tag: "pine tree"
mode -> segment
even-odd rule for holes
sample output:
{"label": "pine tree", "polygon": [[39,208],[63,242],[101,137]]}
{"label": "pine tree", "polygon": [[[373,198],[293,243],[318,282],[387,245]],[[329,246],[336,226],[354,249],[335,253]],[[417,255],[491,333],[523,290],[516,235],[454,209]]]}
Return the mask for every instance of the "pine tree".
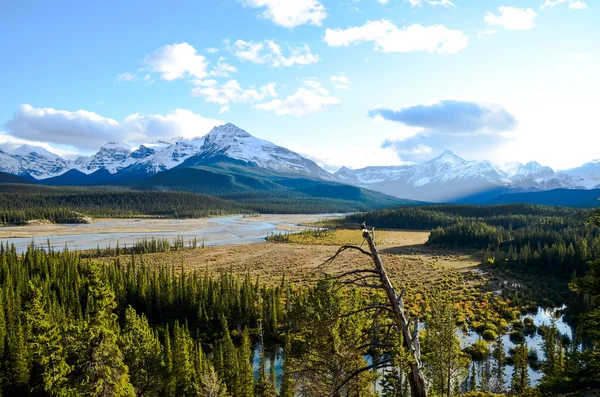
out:
{"label": "pine tree", "polygon": [[491,391],[495,393],[500,393],[504,390],[505,378],[505,371],[506,355],[504,349],[504,345],[502,337],[499,337],[496,341],[493,352],[492,354],[495,360],[495,364],[492,373],[492,382]]}
{"label": "pine tree", "polygon": [[63,348],[60,331],[44,307],[40,290],[30,282],[29,298],[25,310],[25,320],[28,331],[27,346],[32,355],[33,366],[32,373],[32,383],[31,388],[35,391],[43,391],[53,396],[67,396],[72,393],[67,386],[67,376],[71,370],[70,366],[66,364],[66,353]]}
{"label": "pine tree", "polygon": [[23,327],[20,318],[17,318],[12,334],[7,335],[7,339],[5,351],[5,358],[2,360],[5,367],[5,374],[6,378],[5,382],[7,394],[18,395],[25,395],[30,378],[30,366],[29,351],[26,344]]}
{"label": "pine tree", "polygon": [[516,393],[522,393],[529,385],[528,362],[528,350],[527,345],[524,343],[516,346],[515,353],[513,358],[514,362],[514,367],[511,385],[512,385],[512,391]]}
{"label": "pine tree", "polygon": [[242,333],[242,344],[238,350],[239,376],[239,385],[238,396],[243,397],[251,397],[254,393],[254,375],[252,365],[252,348],[248,330],[246,327]]}
{"label": "pine tree", "polygon": [[116,306],[114,294],[105,284],[101,277],[99,268],[95,265],[90,265],[88,269],[88,305],[87,320],[84,325],[82,336],[83,351],[79,352],[79,358],[75,366],[76,373],[75,384],[76,391],[79,396],[104,396],[127,397],[135,395],[133,387],[129,382],[128,369],[124,363],[118,344],[118,331],[117,317],[113,312]]}
{"label": "pine tree", "polygon": [[168,323],[165,328],[164,337],[164,355],[163,360],[165,364],[165,384],[164,386],[165,396],[170,397],[175,396],[175,379],[173,371],[173,358],[171,344],[171,338]]}
{"label": "pine tree", "polygon": [[294,381],[292,375],[292,369],[290,363],[291,347],[291,338],[290,334],[286,334],[285,343],[283,353],[283,362],[282,375],[280,389],[280,397],[295,397],[296,394],[294,385]]}
{"label": "pine tree", "polygon": [[176,321],[174,328],[173,359],[173,377],[176,383],[175,392],[176,396],[193,396],[197,394],[197,386],[194,382],[195,376],[191,350],[193,343],[185,327],[179,325]]}
{"label": "pine tree", "polygon": [[240,388],[239,378],[241,374],[240,373],[238,359],[238,354],[237,350],[233,344],[229,331],[225,317],[221,316],[221,322],[224,336],[219,342],[221,358],[219,378],[223,380],[227,386],[227,389],[234,395],[239,392]]}
{"label": "pine tree", "polygon": [[254,395],[257,397],[276,397],[277,393],[273,384],[268,378],[266,366],[267,366],[266,360],[266,356],[264,346],[261,346],[261,351],[259,373],[258,379],[255,386],[255,391]]}
{"label": "pine tree", "polygon": [[137,396],[160,396],[164,395],[161,389],[165,383],[165,367],[163,359],[164,355],[163,348],[156,334],[151,329],[145,316],[139,317],[134,309],[130,306],[126,309],[125,318],[125,323],[120,340],[120,344],[123,354],[124,361],[130,370],[130,380],[135,389]]}
{"label": "pine tree", "polygon": [[461,383],[467,375],[465,370],[468,360],[465,354],[461,351],[460,342],[456,334],[456,310],[449,298],[445,296],[441,296],[436,298],[433,305],[430,319],[427,324],[427,330],[424,343],[425,359],[428,364],[427,368],[434,390],[441,396],[450,396],[457,385]]}
{"label": "pine tree", "polygon": [[199,378],[199,395],[203,397],[228,397],[227,388],[225,384],[219,378],[213,366],[209,364],[208,370],[201,374]]}

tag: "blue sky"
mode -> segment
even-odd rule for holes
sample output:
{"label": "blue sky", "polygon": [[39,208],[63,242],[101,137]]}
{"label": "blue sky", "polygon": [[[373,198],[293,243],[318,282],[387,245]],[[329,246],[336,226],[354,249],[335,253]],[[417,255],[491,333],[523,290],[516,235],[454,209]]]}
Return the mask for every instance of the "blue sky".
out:
{"label": "blue sky", "polygon": [[216,123],[233,122],[250,133],[306,155],[332,171],[343,165],[353,168],[424,161],[449,148],[466,159],[487,159],[497,163],[535,160],[558,169],[570,168],[600,157],[600,121],[596,115],[600,97],[600,2],[596,0],[429,0],[245,0],[144,2],[106,0],[101,2],[4,0],[0,4],[0,147],[9,148],[27,141],[67,156],[92,153],[105,142],[117,140],[136,144],[181,136],[189,138],[206,134]]}

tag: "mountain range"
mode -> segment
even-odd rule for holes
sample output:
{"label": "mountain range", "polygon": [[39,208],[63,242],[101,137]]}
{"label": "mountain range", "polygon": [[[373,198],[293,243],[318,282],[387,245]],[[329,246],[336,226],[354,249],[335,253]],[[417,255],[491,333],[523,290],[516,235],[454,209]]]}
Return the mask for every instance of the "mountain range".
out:
{"label": "mountain range", "polygon": [[416,200],[435,202],[484,202],[488,199],[503,194],[543,191],[558,189],[586,189],[594,186],[593,175],[600,176],[600,163],[598,163],[597,173],[590,171],[585,176],[571,171],[557,172],[536,162],[523,163],[510,163],[498,166],[486,161],[467,161],[448,150],[437,157],[421,164],[400,166],[376,167],[368,167],[356,170],[351,170],[344,167],[333,174],[336,179],[346,183],[371,189],[395,196]]}
{"label": "mountain range", "polygon": [[[106,143],[96,154],[70,161],[41,148],[25,145],[11,151],[0,150],[0,171],[25,178],[41,184],[56,185],[132,185],[151,188],[163,188],[233,195],[245,192],[278,190],[299,192],[308,189],[304,194],[318,194],[325,198],[334,186],[336,198],[345,199],[345,195],[368,191],[383,193],[380,197],[391,196],[404,199],[432,202],[463,202],[482,203],[507,194],[538,192],[560,189],[575,191],[600,188],[600,161],[591,162],[575,169],[557,172],[536,162],[496,165],[486,161],[468,161],[448,151],[424,163],[411,165],[370,167],[354,170],[343,167],[333,174],[326,171],[311,160],[287,149],[257,138],[232,123],[213,128],[207,135],[191,139],[177,139],[148,143],[133,149],[117,142]],[[360,189],[348,190],[349,185]]]}

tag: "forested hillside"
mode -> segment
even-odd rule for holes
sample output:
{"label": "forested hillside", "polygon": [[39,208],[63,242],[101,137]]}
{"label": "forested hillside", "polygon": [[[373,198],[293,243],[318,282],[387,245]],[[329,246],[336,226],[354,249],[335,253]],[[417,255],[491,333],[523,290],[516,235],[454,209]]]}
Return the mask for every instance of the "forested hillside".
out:
{"label": "forested hillside", "polygon": [[[363,211],[412,203],[351,187],[358,192],[355,196],[344,199],[342,194],[329,196],[330,191],[306,193],[299,191],[291,191],[281,190],[223,194],[219,197],[196,193],[165,190],[131,190],[127,188],[105,187],[54,187],[34,185],[10,184],[0,184],[0,224],[18,224],[33,220],[44,220],[56,223],[64,223],[77,222],[82,216],[97,217],[138,217],[143,216],[173,218],[191,218],[246,213],[339,213]],[[334,194],[337,189],[337,185],[333,187]]]}
{"label": "forested hillside", "polygon": [[58,223],[68,223],[83,215],[95,217],[127,217],[146,216],[176,218],[200,217],[240,213],[248,213],[253,211],[238,204],[214,197],[192,193],[176,192],[142,191],[119,190],[106,188],[92,188],[44,187],[32,185],[0,185],[0,223],[7,224],[22,223],[32,219],[40,219]]}
{"label": "forested hillside", "polygon": [[429,243],[445,247],[468,247],[484,251],[484,261],[491,263],[504,263],[516,265],[526,268],[569,276],[575,274],[583,274],[588,268],[588,261],[600,258],[600,231],[588,223],[591,211],[562,207],[552,207],[523,204],[479,206],[444,205],[383,210],[365,214],[358,214],[347,217],[348,221],[357,222],[362,219],[380,228],[409,229],[433,229],[429,238]]}

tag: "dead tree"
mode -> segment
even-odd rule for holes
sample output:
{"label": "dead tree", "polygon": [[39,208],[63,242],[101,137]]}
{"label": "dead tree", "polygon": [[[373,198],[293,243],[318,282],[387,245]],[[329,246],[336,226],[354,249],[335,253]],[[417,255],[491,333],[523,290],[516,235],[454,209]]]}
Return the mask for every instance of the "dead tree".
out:
{"label": "dead tree", "polygon": [[[325,264],[331,263],[342,252],[348,250],[356,250],[371,258],[375,269],[363,269],[350,271],[334,277],[343,285],[353,285],[370,288],[382,288],[389,302],[383,305],[372,305],[363,309],[367,310],[377,310],[384,309],[393,322],[390,327],[396,332],[401,333],[404,347],[410,353],[411,361],[408,377],[412,397],[427,397],[427,390],[422,369],[419,335],[419,321],[416,317],[411,324],[405,313],[403,297],[404,288],[399,294],[392,284],[386,272],[381,258],[374,242],[374,227],[369,231],[364,222],[362,228],[362,235],[369,248],[369,252],[355,245],[346,245],[340,248],[335,255],[328,260]],[[341,389],[345,384],[360,373],[367,370],[382,368],[384,363],[380,362],[356,371],[352,374],[339,385],[337,390]],[[372,279],[379,279],[375,284]]]}

